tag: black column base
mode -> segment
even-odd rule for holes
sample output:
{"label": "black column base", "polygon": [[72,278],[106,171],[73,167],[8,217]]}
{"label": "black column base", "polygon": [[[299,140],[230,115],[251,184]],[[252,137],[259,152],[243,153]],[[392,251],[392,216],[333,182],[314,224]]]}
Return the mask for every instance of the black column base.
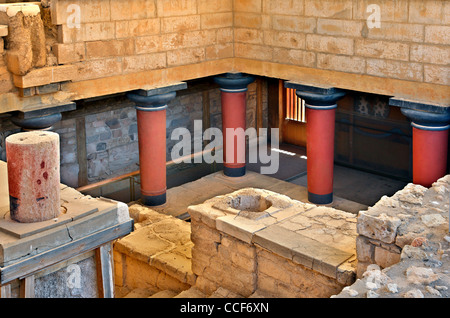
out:
{"label": "black column base", "polygon": [[162,205],[166,203],[166,193],[163,194],[155,196],[148,196],[142,195],[141,198],[142,203],[147,206],[157,206]]}
{"label": "black column base", "polygon": [[312,193],[308,192],[308,201],[315,204],[328,204],[333,202],[333,192],[328,194],[322,195]]}
{"label": "black column base", "polygon": [[230,177],[240,177],[244,176],[246,172],[246,168],[245,166],[240,168],[233,168],[225,167],[224,165],[223,169],[224,175]]}

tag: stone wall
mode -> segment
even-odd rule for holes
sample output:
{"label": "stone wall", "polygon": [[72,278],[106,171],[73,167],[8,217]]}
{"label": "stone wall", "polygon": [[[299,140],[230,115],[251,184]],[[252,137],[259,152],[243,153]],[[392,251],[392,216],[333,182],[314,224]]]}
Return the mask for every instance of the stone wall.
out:
{"label": "stone wall", "polygon": [[[449,14],[450,6],[448,1],[431,1],[403,0],[399,1],[333,0],[316,1],[312,0],[279,1],[275,0],[234,0],[234,30],[235,58],[268,62],[275,68],[281,71],[280,67],[273,64],[285,64],[293,66],[308,73],[296,76],[303,81],[323,81],[319,78],[329,74],[328,85],[343,84],[348,74],[368,75],[354,78],[351,89],[358,90],[365,86],[361,91],[372,92],[392,89],[387,87],[366,87],[365,83],[372,81],[372,86],[377,86],[379,82],[374,77],[385,78],[384,83],[392,83],[394,89],[398,89],[393,80],[400,80],[441,85],[449,85],[450,71],[447,62],[449,58]],[[347,72],[337,79],[330,71]],[[372,25],[377,12],[380,23],[379,27]],[[316,74],[308,71],[312,68],[318,70]],[[373,5],[377,6],[377,11],[373,10]],[[260,67],[255,62],[255,70]]]}
{"label": "stone wall", "polygon": [[379,202],[367,210],[359,212],[357,228],[359,234],[356,240],[358,263],[357,276],[361,277],[369,264],[376,264],[382,268],[386,268],[399,262],[401,258],[402,249],[407,245],[418,246],[427,241],[439,241],[449,232],[450,175],[440,179],[429,189],[419,185],[409,184],[404,188],[391,197],[383,196]]}
{"label": "stone wall", "polygon": [[344,72],[448,85],[449,81],[449,69],[447,65],[449,50],[441,45],[448,44],[448,14],[450,7],[447,1],[374,1],[380,8],[380,28],[369,28],[366,22],[372,12],[365,12],[371,1],[333,0],[318,1],[310,0],[284,1],[267,0],[235,0],[235,22],[234,29],[236,57],[255,59]]}

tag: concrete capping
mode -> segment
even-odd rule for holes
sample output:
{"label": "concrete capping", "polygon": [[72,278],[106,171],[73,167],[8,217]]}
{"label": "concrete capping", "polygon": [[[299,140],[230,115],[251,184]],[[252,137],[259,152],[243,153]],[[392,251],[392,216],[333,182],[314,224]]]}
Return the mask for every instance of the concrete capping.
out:
{"label": "concrete capping", "polygon": [[187,83],[185,82],[178,82],[176,83],[170,84],[162,86],[151,87],[147,88],[143,88],[136,91],[137,94],[143,96],[149,97],[150,96],[165,94],[176,91],[181,90],[187,89]]}
{"label": "concrete capping", "polygon": [[434,103],[427,102],[415,100],[411,100],[397,97],[390,97],[389,100],[389,105],[404,108],[420,111],[424,111],[436,113],[440,114],[444,114],[449,113],[449,105]]}

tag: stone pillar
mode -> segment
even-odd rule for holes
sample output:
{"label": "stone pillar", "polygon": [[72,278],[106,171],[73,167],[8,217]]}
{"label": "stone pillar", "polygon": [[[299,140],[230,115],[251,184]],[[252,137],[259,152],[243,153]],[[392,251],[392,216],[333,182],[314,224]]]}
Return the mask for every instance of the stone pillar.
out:
{"label": "stone pillar", "polygon": [[254,77],[238,73],[228,73],[223,76],[219,76],[214,78],[215,83],[219,84],[221,92],[222,115],[223,149],[224,175],[231,177],[239,177],[245,175],[246,169],[245,151],[246,145],[245,141],[246,119],[246,98],[247,86],[255,80]]}
{"label": "stone pillar", "polygon": [[450,110],[441,106],[434,106],[418,102],[407,101],[394,98],[390,98],[390,105],[398,106],[402,107],[401,112],[411,120],[413,140],[413,149],[412,153],[413,169],[413,183],[421,185],[425,187],[430,187],[436,181],[447,174],[447,165],[448,143],[450,123]]}
{"label": "stone pillar", "polygon": [[308,199],[311,203],[318,204],[328,204],[333,202],[333,180],[334,158],[335,113],[337,106],[337,101],[345,95],[345,92],[332,87],[319,87],[290,82],[286,82],[285,87],[296,89],[296,94],[305,101],[306,113],[307,137],[307,177]]}
{"label": "stone pillar", "polygon": [[149,206],[157,206],[166,203],[166,111],[168,103],[176,97],[176,91],[187,87],[187,83],[179,83],[171,86],[146,90],[140,90],[127,94],[127,97],[136,104],[138,131],[141,191],[141,199],[143,204]]}
{"label": "stone pillar", "polygon": [[60,213],[60,168],[59,135],[53,132],[39,131],[17,133],[9,136],[5,139],[6,145],[8,178],[8,182],[10,201],[10,215],[13,220],[26,223],[44,221],[57,217]]}

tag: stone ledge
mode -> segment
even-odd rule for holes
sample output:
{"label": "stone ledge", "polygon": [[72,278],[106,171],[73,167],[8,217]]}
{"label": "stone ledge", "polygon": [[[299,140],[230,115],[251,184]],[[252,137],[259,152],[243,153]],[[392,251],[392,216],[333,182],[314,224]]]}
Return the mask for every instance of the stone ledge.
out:
{"label": "stone ledge", "polygon": [[[74,189],[61,184],[60,198],[61,202],[61,209],[65,211],[57,218],[48,221],[31,223],[18,223],[9,219],[9,195],[7,186],[0,190],[0,266],[8,266],[67,244],[108,229],[117,225],[129,223],[131,229],[131,222],[126,204],[112,200],[99,198],[99,199],[84,195]],[[7,176],[7,164],[0,160],[0,184],[8,185]]]}
{"label": "stone ledge", "polygon": [[196,278],[191,269],[191,251],[193,244],[190,239],[191,232],[189,223],[170,216],[161,214],[151,209],[137,204],[135,204],[129,207],[131,217],[140,223],[135,224],[136,230],[132,233],[116,242],[114,246],[114,251],[123,254],[145,263],[169,275],[183,283],[194,285]]}

